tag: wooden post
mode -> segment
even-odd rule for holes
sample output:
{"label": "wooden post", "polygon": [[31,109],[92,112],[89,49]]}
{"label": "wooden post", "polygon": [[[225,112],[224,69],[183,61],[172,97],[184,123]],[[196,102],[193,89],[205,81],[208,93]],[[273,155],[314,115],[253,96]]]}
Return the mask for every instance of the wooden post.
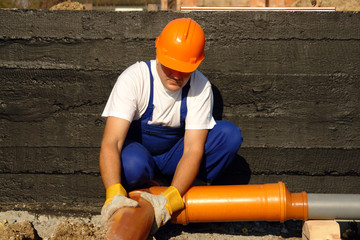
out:
{"label": "wooden post", "polygon": [[176,0],[176,11],[180,11],[181,9],[181,4],[182,0]]}
{"label": "wooden post", "polygon": [[158,11],[159,9],[158,5],[156,4],[148,4],[147,6],[147,10],[150,11]]}
{"label": "wooden post", "polygon": [[167,11],[168,9],[168,0],[161,0],[161,10],[163,11]]}

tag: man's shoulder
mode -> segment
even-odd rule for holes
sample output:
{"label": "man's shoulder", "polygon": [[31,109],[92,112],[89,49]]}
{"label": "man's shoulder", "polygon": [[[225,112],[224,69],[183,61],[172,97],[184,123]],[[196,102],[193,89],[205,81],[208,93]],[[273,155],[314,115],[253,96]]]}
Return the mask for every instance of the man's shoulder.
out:
{"label": "man's shoulder", "polygon": [[133,72],[144,71],[142,70],[147,69],[147,66],[145,61],[138,61],[134,63],[127,68],[124,72],[128,72],[128,71],[132,72],[135,71]]}
{"label": "man's shoulder", "polygon": [[199,70],[195,70],[192,76],[191,84],[195,86],[202,87],[203,87],[210,84],[210,82],[206,76],[201,72]]}
{"label": "man's shoulder", "polygon": [[142,61],[139,61],[129,66],[128,68],[123,71],[119,77],[119,79],[121,79],[124,81],[143,81],[143,80],[148,78],[149,72],[146,62]]}
{"label": "man's shoulder", "polygon": [[192,76],[191,79],[190,86],[190,90],[189,92],[190,96],[194,96],[195,98],[199,98],[198,97],[210,94],[211,90],[211,84],[210,82],[205,75],[203,75],[200,71],[196,70],[197,71],[194,71]]}

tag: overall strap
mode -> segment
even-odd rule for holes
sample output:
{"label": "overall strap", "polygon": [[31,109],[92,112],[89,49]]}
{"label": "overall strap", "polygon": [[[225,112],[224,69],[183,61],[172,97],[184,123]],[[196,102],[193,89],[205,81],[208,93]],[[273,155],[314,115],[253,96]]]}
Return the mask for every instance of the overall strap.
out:
{"label": "overall strap", "polygon": [[[152,118],[152,113],[154,108],[153,99],[153,86],[154,82],[152,73],[151,69],[151,65],[150,61],[147,61],[146,63],[148,67],[149,71],[150,79],[150,96],[148,106],[145,112],[141,118],[141,119],[145,119],[148,118],[151,122]],[[186,117],[187,113],[187,98],[188,92],[190,88],[190,84],[191,78],[187,83],[182,89],[182,97],[180,111],[180,120],[181,124],[184,124],[185,122]]]}
{"label": "overall strap", "polygon": [[154,108],[153,99],[153,82],[154,82],[152,73],[151,68],[151,63],[152,62],[148,61],[146,63],[148,67],[149,71],[150,79],[150,96],[148,106],[145,112],[141,118],[142,119],[150,118],[151,121],[152,119],[152,113]]}

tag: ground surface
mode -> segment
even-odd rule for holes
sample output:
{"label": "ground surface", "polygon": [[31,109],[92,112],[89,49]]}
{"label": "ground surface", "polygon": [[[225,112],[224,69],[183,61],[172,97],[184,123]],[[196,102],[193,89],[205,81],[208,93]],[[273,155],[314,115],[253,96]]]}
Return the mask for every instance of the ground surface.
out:
{"label": "ground surface", "polygon": [[58,4],[51,7],[50,10],[85,10],[85,6],[78,2],[68,0]]}
{"label": "ground surface", "polygon": [[[106,230],[100,225],[100,216],[97,212],[97,207],[69,206],[65,205],[59,206],[45,204],[51,211],[47,213],[38,213],[44,210],[43,206],[36,205],[6,206],[0,204],[0,240],[102,240],[106,234]],[[154,236],[150,236],[148,240],[286,240],[300,240],[302,233],[302,221],[288,221],[284,223],[273,222],[202,223],[193,223],[185,226],[174,224],[168,224],[160,229]],[[341,234],[343,240],[360,240],[359,230],[360,228],[360,222],[350,221],[339,221]],[[20,207],[29,211],[21,211],[15,210]]]}
{"label": "ground surface", "polygon": [[[99,213],[101,206],[86,206],[63,204],[37,203],[35,204],[0,204],[0,240],[45,240],[82,239],[98,240],[103,239],[106,233],[104,228],[100,225],[100,217]],[[258,240],[263,239],[274,240],[283,239],[296,240],[300,239],[302,225],[301,221],[289,221],[284,223],[274,222],[249,222],[227,223],[195,223],[184,226],[175,224],[168,224],[160,229],[151,240],[206,240],[210,239],[229,240]]]}
{"label": "ground surface", "polygon": [[[100,226],[100,215],[76,217],[66,214],[61,216],[42,214],[37,214],[26,211],[17,211],[9,210],[0,212],[0,240],[42,240],[84,239],[99,240],[104,238],[106,231]],[[256,240],[265,239],[272,240],[285,239],[294,240],[300,239],[301,235],[301,222],[295,221],[290,221],[282,224],[277,222],[252,222],[230,223],[206,223],[190,224],[186,226],[169,224],[160,229],[151,239],[162,240],[183,240],[188,239],[207,240],[216,239],[223,240],[227,239],[236,240],[245,240],[243,239]]]}

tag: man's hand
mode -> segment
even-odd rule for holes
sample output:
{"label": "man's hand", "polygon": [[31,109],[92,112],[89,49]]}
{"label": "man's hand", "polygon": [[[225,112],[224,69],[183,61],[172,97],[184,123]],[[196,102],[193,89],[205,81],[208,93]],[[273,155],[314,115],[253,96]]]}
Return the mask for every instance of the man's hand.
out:
{"label": "man's hand", "polygon": [[106,200],[103,207],[102,206],[101,215],[101,222],[104,226],[110,218],[114,213],[114,212],[123,207],[136,207],[138,204],[138,202],[127,197],[127,195],[126,190],[120,185],[122,184],[114,184],[109,187],[106,191]]}
{"label": "man's hand", "polygon": [[118,195],[114,196],[112,201],[103,207],[101,211],[101,222],[104,226],[105,225],[112,215],[119,209],[123,207],[136,207],[138,204],[139,203],[134,200],[133,200],[130,198],[121,195]]}
{"label": "man's hand", "polygon": [[184,208],[183,200],[180,194],[176,188],[171,186],[159,195],[155,195],[145,192],[141,192],[141,197],[151,203],[154,209],[155,217],[155,221],[153,225],[152,233],[155,233],[159,228],[167,223],[171,219],[171,215],[175,212]]}

